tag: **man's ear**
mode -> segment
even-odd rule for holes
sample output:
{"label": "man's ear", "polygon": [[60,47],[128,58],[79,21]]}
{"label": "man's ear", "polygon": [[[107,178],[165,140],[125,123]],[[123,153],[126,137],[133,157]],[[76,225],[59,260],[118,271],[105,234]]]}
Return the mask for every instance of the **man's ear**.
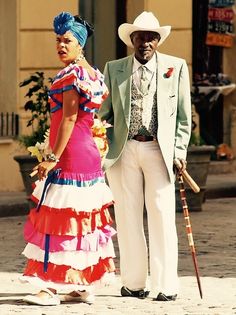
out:
{"label": "man's ear", "polygon": [[131,32],[130,37],[132,43],[133,45],[133,32],[132,34]]}

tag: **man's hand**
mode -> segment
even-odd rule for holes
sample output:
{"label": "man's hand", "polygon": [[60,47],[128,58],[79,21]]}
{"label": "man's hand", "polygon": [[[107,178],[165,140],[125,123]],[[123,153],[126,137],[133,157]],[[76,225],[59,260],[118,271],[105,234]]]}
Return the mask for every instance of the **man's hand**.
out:
{"label": "man's hand", "polygon": [[177,172],[181,173],[185,171],[187,166],[187,161],[184,159],[179,158],[175,158],[174,163],[174,165],[177,170]]}

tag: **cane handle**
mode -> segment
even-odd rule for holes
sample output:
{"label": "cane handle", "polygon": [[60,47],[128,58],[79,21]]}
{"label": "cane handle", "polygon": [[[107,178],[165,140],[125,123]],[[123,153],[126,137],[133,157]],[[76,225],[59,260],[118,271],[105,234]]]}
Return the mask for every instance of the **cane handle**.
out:
{"label": "cane handle", "polygon": [[[198,193],[200,191],[200,187],[197,184],[192,178],[187,171],[188,170],[185,170],[181,172],[181,174],[183,177],[183,178],[188,184],[195,193]],[[181,169],[181,164],[177,158],[176,160],[175,158],[174,163],[178,169]]]}

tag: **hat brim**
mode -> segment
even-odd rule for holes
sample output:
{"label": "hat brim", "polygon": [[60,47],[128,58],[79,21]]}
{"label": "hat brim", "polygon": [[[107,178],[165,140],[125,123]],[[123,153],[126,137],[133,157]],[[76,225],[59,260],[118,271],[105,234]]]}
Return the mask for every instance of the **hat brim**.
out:
{"label": "hat brim", "polygon": [[138,26],[132,25],[134,24],[125,23],[121,25],[120,25],[118,29],[118,34],[121,40],[129,47],[134,48],[132,43],[131,40],[130,36],[133,32],[138,31],[148,31],[155,32],[159,33],[161,38],[159,42],[158,41],[158,46],[160,46],[165,40],[169,35],[171,30],[171,26],[164,26],[152,29],[150,28],[142,28]]}

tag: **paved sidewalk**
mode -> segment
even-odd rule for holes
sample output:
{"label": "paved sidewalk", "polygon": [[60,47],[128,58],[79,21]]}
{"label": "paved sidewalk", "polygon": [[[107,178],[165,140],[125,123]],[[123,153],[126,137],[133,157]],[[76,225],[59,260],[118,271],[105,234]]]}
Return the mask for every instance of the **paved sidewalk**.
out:
{"label": "paved sidewalk", "polygon": [[[191,257],[188,245],[182,213],[176,213],[179,239],[179,270],[181,289],[178,299],[174,302],[155,302],[150,298],[143,300],[120,297],[119,290],[121,285],[119,274],[117,274],[117,281],[111,286],[97,289],[97,297],[94,305],[69,303],[51,307],[29,306],[22,302],[22,297],[26,294],[37,291],[29,285],[19,284],[18,277],[23,270],[25,259],[20,254],[24,246],[22,233],[25,216],[4,217],[0,219],[0,315],[65,315],[69,314],[88,315],[176,315],[236,315],[236,234],[235,230],[236,214],[236,198],[227,198],[223,199],[211,199],[206,201],[201,212],[190,213],[197,254],[204,299],[200,300]],[[114,241],[117,256],[116,263],[118,267],[119,256],[116,237]]]}

